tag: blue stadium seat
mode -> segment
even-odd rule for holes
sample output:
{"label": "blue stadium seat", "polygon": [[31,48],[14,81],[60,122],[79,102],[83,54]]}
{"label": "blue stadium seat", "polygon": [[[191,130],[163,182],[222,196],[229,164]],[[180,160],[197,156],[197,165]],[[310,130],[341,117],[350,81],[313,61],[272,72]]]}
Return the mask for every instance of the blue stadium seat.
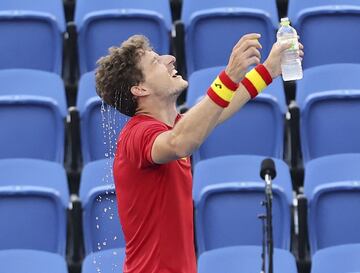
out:
{"label": "blue stadium seat", "polygon": [[60,164],[48,161],[28,159],[2,159],[0,162],[0,218],[3,219],[3,223],[0,227],[0,249],[29,249],[46,251],[64,255],[66,248],[67,209],[69,201],[69,195],[66,174],[64,169]]}
{"label": "blue stadium seat", "polygon": [[315,158],[332,154],[343,153],[360,153],[360,125],[356,117],[360,116],[360,84],[357,79],[360,74],[360,64],[337,64],[335,65],[325,65],[305,70],[303,80],[299,81],[297,85],[297,95],[296,99],[301,111],[300,129],[302,150],[303,156],[305,162]]}
{"label": "blue stadium seat", "polygon": [[116,147],[116,142],[119,132],[128,120],[129,118],[107,105],[102,103],[102,101],[96,93],[95,86],[95,77],[94,72],[88,72],[81,77],[79,84],[79,88],[77,100],[77,107],[80,113],[81,139],[81,145],[84,164],[85,163],[96,160],[113,157]]}
{"label": "blue stadium seat", "polygon": [[79,35],[78,41],[80,69],[81,73],[92,71],[95,68],[96,62],[101,56],[106,55],[109,47],[114,46],[118,46],[131,35],[138,34],[146,35],[157,52],[164,54],[169,52],[170,46],[171,15],[169,1],[165,0],[150,1],[146,0],[125,0],[121,1],[113,0],[100,1],[96,0],[79,0],[76,2],[75,21]]}
{"label": "blue stadium seat", "polygon": [[105,272],[103,273],[117,272],[121,273],[123,269],[123,265],[125,258],[125,248],[119,248],[117,249],[111,249],[89,254],[84,260],[82,269],[82,273],[94,273]]}
{"label": "blue stadium seat", "polygon": [[[242,272],[251,273],[259,273],[261,269],[261,247],[255,246],[239,246],[235,247],[230,247],[213,250],[204,253],[199,257],[198,264],[198,273],[217,273],[221,272],[232,273]],[[289,251],[275,248],[274,251],[274,272],[283,273],[297,273],[295,258]]]}
{"label": "blue stadium seat", "polygon": [[83,222],[85,249],[86,254],[93,252],[101,251],[114,248],[125,247],[124,239],[117,211],[117,204],[113,179],[112,170],[112,160],[104,159],[88,163],[83,170],[80,185],[80,196],[83,206]]}
{"label": "blue stadium seat", "polygon": [[356,0],[289,0],[288,16],[297,30],[301,40],[304,45],[306,53],[303,62],[303,67],[308,68],[314,66],[335,63],[360,63],[360,54],[358,49],[358,45],[360,41],[360,29],[355,27],[360,24],[360,3]]}
{"label": "blue stadium seat", "polygon": [[[262,93],[256,99],[249,102],[236,114],[215,129],[197,151],[193,155],[194,164],[202,160],[218,156],[240,154],[249,154],[267,156],[279,158],[283,158],[284,121],[284,117],[286,110],[286,104],[283,85],[281,79],[277,79]],[[204,95],[215,78],[224,67],[215,67],[197,71],[192,74],[189,79],[189,87],[186,102],[187,106],[191,107]]]}
{"label": "blue stadium seat", "polygon": [[185,48],[187,69],[188,75],[197,70],[215,66],[226,65],[232,49],[243,34],[254,32],[261,33],[262,37],[260,41],[263,46],[262,56],[266,57],[270,50],[272,45],[275,40],[275,28],[278,23],[278,15],[276,5],[276,1],[272,0],[263,1],[241,0],[228,0],[224,1],[212,0],[203,1],[183,0],[182,14],[181,19],[185,27]]}
{"label": "blue stadium seat", "polygon": [[[258,214],[264,214],[265,210],[260,204],[265,199],[264,188],[264,183],[261,179],[259,174],[261,162],[265,157],[255,156],[239,156],[219,157],[201,161],[194,167],[193,190],[193,196],[195,207],[195,224],[198,253],[222,247],[238,245],[262,245],[262,223],[258,218]],[[274,247],[285,249],[290,249],[290,230],[291,222],[290,209],[292,197],[291,179],[288,167],[282,160],[274,159],[277,170],[277,176],[273,182],[273,214],[274,236]]]}
{"label": "blue stadium seat", "polygon": [[9,70],[0,70],[0,127],[5,128],[0,135],[0,158],[33,158],[54,161],[62,163],[64,159],[64,144],[65,140],[64,127],[65,118],[67,110],[64,85],[61,78],[57,74],[36,70],[11,69]]}
{"label": "blue stadium seat", "polygon": [[306,163],[305,168],[304,193],[309,201],[308,210],[308,226],[311,252],[314,253],[320,249],[337,245],[353,243],[360,243],[360,219],[355,215],[360,209],[360,175],[359,171],[360,161],[360,154],[338,154],[319,158]]}
{"label": "blue stadium seat", "polygon": [[316,252],[312,258],[312,264],[311,273],[333,273],[346,272],[351,273],[360,272],[360,261],[359,257],[360,249],[360,244],[345,244],[347,245],[342,245],[323,249]]}
{"label": "blue stadium seat", "polygon": [[4,250],[0,251],[0,257],[1,271],[8,273],[22,273],[26,272],[29,273],[68,273],[67,266],[65,259],[61,256],[57,254],[42,251],[28,250],[23,250],[17,249],[15,250]]}
{"label": "blue stadium seat", "polygon": [[39,69],[60,74],[62,70],[63,34],[66,28],[65,23],[63,4],[61,0],[36,0],[32,1],[24,0],[12,0],[8,1],[0,1],[0,35],[1,39],[0,48],[0,69],[17,68]]}

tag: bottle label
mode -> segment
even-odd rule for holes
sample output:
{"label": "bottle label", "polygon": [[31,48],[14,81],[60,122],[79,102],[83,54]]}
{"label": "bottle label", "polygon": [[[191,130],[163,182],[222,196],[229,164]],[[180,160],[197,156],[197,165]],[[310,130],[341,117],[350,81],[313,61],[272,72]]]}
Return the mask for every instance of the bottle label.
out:
{"label": "bottle label", "polygon": [[291,43],[291,47],[287,50],[299,50],[299,46],[298,39],[296,38],[289,38],[291,39],[282,40],[282,43]]}

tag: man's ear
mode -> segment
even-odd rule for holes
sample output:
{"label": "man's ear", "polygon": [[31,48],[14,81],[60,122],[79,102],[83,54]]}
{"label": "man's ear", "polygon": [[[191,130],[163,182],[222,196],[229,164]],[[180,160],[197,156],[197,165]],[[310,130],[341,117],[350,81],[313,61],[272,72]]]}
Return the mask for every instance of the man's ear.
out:
{"label": "man's ear", "polygon": [[150,93],[147,89],[140,85],[136,85],[138,86],[132,86],[131,89],[130,88],[132,94],[137,97],[140,97],[149,95]]}

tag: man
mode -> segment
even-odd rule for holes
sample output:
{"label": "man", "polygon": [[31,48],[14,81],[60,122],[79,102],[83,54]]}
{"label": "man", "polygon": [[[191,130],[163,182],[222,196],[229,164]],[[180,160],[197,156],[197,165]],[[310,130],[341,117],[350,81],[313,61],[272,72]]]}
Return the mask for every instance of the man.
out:
{"label": "man", "polygon": [[[193,214],[191,169],[189,156],[199,147],[216,125],[229,118],[276,77],[280,75],[280,60],[281,52],[290,47],[290,44],[280,45],[275,43],[264,65],[259,65],[261,57],[260,52],[259,34],[247,34],[242,37],[233,49],[226,68],[213,83],[204,98],[181,117],[176,110],[176,102],[178,97],[188,84],[175,70],[175,57],[168,55],[159,55],[151,49],[147,39],[143,36],[132,36],[119,47],[111,48],[109,54],[98,61],[99,66],[96,72],[97,93],[104,101],[122,113],[132,117],[119,135],[116,154],[113,167],[119,214],[126,243],[126,258],[124,268],[124,273],[196,273],[196,265],[193,232]],[[251,73],[246,74],[249,66],[258,65]]]}

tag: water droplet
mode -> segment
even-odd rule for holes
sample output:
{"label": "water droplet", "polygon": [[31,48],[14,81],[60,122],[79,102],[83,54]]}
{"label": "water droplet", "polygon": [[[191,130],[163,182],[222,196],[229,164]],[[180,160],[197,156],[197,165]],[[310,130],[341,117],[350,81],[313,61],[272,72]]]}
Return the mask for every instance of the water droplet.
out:
{"label": "water droplet", "polygon": [[117,236],[114,236],[114,241],[117,240]]}
{"label": "water droplet", "polygon": [[103,242],[103,245],[106,246],[108,244],[105,242]]}
{"label": "water droplet", "polygon": [[104,208],[104,212],[106,213],[107,212],[107,208]]}
{"label": "water droplet", "polygon": [[99,225],[97,223],[96,228],[99,229]]}

